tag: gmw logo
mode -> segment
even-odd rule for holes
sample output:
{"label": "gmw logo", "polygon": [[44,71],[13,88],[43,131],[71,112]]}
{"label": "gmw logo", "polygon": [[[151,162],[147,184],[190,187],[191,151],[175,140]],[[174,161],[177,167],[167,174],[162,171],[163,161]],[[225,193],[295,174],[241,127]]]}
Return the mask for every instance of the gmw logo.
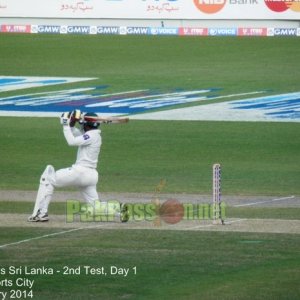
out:
{"label": "gmw logo", "polygon": [[264,0],[268,8],[275,12],[283,12],[289,9],[296,12],[300,12],[300,0]]}
{"label": "gmw logo", "polygon": [[226,4],[226,0],[194,0],[194,3],[199,10],[205,13],[212,14],[210,13],[215,13],[221,10],[225,5]]}

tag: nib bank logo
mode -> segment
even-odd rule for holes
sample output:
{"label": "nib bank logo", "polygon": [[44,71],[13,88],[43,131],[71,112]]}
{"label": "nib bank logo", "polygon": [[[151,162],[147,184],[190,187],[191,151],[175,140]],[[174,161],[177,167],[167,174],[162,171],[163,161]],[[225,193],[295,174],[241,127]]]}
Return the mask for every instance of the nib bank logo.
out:
{"label": "nib bank logo", "polygon": [[205,13],[212,14],[212,13],[216,13],[222,9],[225,5],[226,4],[226,0],[194,0],[194,3],[199,10]]}
{"label": "nib bank logo", "polygon": [[283,12],[289,9],[296,12],[300,12],[300,0],[265,0],[265,3],[269,9],[275,12]]}

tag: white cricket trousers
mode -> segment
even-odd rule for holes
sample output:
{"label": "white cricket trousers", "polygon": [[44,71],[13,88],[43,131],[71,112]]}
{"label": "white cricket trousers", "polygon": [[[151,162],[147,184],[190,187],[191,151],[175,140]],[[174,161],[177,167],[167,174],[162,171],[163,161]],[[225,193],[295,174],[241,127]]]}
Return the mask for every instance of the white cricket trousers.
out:
{"label": "white cricket trousers", "polygon": [[36,215],[39,209],[43,213],[47,213],[49,204],[52,198],[53,193],[55,188],[68,187],[73,186],[78,187],[83,197],[87,203],[93,206],[98,199],[97,187],[98,177],[98,173],[96,169],[74,165],[71,167],[62,169],[55,171],[54,166],[48,165],[42,175],[40,181],[39,189],[37,195],[33,215]]}

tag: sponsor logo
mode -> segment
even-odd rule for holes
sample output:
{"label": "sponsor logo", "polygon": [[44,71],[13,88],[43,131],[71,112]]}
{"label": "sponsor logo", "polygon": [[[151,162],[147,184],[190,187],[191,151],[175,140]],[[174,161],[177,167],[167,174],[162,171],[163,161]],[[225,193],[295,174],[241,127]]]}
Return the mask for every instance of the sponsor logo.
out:
{"label": "sponsor logo", "polygon": [[115,115],[132,114],[165,107],[205,100],[209,100],[214,89],[199,90],[193,91],[171,91],[167,92],[148,90],[143,90],[129,91],[106,94],[102,91],[108,86],[101,86],[99,87],[81,88],[58,91],[51,92],[37,93],[0,98],[0,111],[11,112],[31,112],[45,112],[46,116],[50,113],[70,111],[78,108],[86,112],[95,112],[103,114]]}
{"label": "sponsor logo", "polygon": [[289,9],[295,12],[300,12],[300,0],[264,0],[267,7],[271,10],[275,12],[283,12]]}
{"label": "sponsor logo", "polygon": [[237,28],[210,28],[209,31],[209,35],[214,36],[236,36],[237,34]]}
{"label": "sponsor logo", "polygon": [[[47,92],[29,93],[0,98],[0,111],[2,111],[2,116],[6,112],[11,112],[10,116],[15,112],[22,112],[23,116],[26,111],[31,115],[33,111],[40,114],[41,112],[47,115],[53,113],[69,111],[78,108],[87,112],[96,112],[113,115],[120,114],[128,114],[137,113],[149,110],[204,100],[208,100],[216,89],[203,89],[191,91],[181,90],[159,91],[161,90],[137,90],[112,93],[105,93],[104,90],[109,86],[94,86],[92,87],[78,88]],[[24,77],[0,76],[0,92],[12,91],[20,89],[24,89],[86,81],[96,79],[94,78],[50,77]]]}
{"label": "sponsor logo", "polygon": [[296,36],[297,34],[297,28],[275,28],[274,31],[274,36]]}
{"label": "sponsor logo", "polygon": [[208,34],[208,28],[196,28],[184,27],[180,27],[179,30],[179,35],[198,36],[207,36]]}
{"label": "sponsor logo", "polygon": [[32,25],[31,28],[31,33],[60,33],[61,27],[62,26],[50,25]]}
{"label": "sponsor logo", "polygon": [[256,4],[254,5],[258,5],[258,0],[229,0],[229,3],[233,5],[248,5],[248,4],[252,5]]}
{"label": "sponsor logo", "polygon": [[[178,0],[155,0],[155,3],[153,3],[153,0],[151,0],[152,3],[147,5],[146,11],[151,13],[151,12],[160,14],[167,13],[169,14],[175,12],[179,11],[180,9],[179,7],[174,5]],[[147,0],[143,0],[141,1],[145,1],[149,2]],[[169,2],[166,2],[167,1]],[[170,2],[172,3],[169,3]]]}
{"label": "sponsor logo", "polygon": [[226,0],[194,0],[194,3],[197,8],[201,11],[208,14],[211,14],[219,12],[225,5],[226,4]]}
{"label": "sponsor logo", "polygon": [[267,28],[238,28],[238,35],[241,36],[267,36]]}
{"label": "sponsor logo", "polygon": [[97,34],[119,34],[119,27],[113,26],[98,26],[97,29]]}
{"label": "sponsor logo", "polygon": [[256,98],[230,102],[232,109],[239,110],[256,110],[261,111],[265,114],[263,115],[278,119],[295,120],[300,121],[300,92],[295,93],[285,94]]}
{"label": "sponsor logo", "polygon": [[169,28],[157,27],[153,27],[151,28],[150,29],[150,34],[153,35],[178,35],[179,29],[177,28]]}
{"label": "sponsor logo", "polygon": [[90,34],[90,26],[61,26],[61,33],[66,34]]}
{"label": "sponsor logo", "polygon": [[1,32],[14,33],[30,33],[31,31],[31,26],[29,25],[1,25]]}
{"label": "sponsor logo", "polygon": [[121,26],[120,29],[119,33],[122,35],[139,35],[148,34],[149,30],[148,27],[131,27]]}
{"label": "sponsor logo", "polygon": [[85,34],[89,34],[90,32],[90,26],[67,26],[67,32],[65,33],[70,33]]}
{"label": "sponsor logo", "polygon": [[204,104],[191,107],[180,108],[142,114],[130,117],[133,119],[154,120],[199,120],[222,121],[261,121],[266,122],[270,121],[283,122],[300,122],[300,92],[284,94],[273,95],[261,97],[249,98],[241,100],[225,101],[226,98],[232,97],[245,96],[251,94],[259,94],[264,92],[256,92],[230,95],[214,96],[210,98],[211,100],[218,99],[224,102]]}
{"label": "sponsor logo", "polygon": [[70,83],[92,80],[97,78],[83,78],[63,77],[39,77],[17,76],[0,76],[0,92],[12,91],[22,89],[45,86]]}
{"label": "sponsor logo", "polygon": [[[57,116],[63,112],[79,109],[85,112],[95,112],[104,115],[110,115],[139,114],[131,118],[138,119],[189,120],[271,121],[279,121],[300,122],[300,92],[243,99],[247,96],[256,94],[265,93],[265,91],[258,91],[238,94],[218,95],[219,89],[207,89],[191,90],[177,89],[165,91],[144,89],[109,93],[105,91],[109,86],[105,85],[42,92],[26,93],[22,91],[17,94],[19,90],[27,89],[52,85],[58,85],[93,80],[97,78],[45,77],[0,76],[0,92],[15,91],[14,96],[0,97],[0,115],[13,116]],[[222,99],[224,102],[198,105],[200,101]],[[170,109],[178,105],[195,103],[193,107]],[[226,98],[242,97],[242,100],[226,101]],[[152,110],[160,110],[155,112]]]}

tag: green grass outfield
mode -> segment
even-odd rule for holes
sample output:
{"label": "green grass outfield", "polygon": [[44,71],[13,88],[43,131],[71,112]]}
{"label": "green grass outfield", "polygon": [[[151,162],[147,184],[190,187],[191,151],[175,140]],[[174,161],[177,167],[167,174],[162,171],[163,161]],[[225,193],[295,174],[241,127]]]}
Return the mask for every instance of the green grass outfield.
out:
{"label": "green grass outfield", "polygon": [[[33,299],[128,299],[266,299],[299,299],[299,260],[299,236],[279,234],[222,233],[142,230],[96,230],[91,229],[72,232],[64,235],[51,237],[1,249],[0,263],[7,273],[10,265],[25,267],[36,268],[44,266],[53,269],[55,273],[48,275],[8,275],[0,277],[14,281],[21,276],[35,281],[33,288]],[[2,243],[39,236],[56,231],[40,227],[35,230],[7,228],[0,233]],[[85,275],[84,265],[104,269],[107,275]],[[111,265],[130,269],[127,277],[110,274]],[[63,270],[81,267],[81,275],[63,275]]]}
{"label": "green grass outfield", "polygon": [[[220,38],[122,36],[39,35],[0,34],[0,75],[65,76],[95,77],[94,85],[109,85],[109,91],[117,92],[135,89],[154,88],[170,89],[175,88],[195,89],[216,87],[226,94],[267,90],[271,93],[293,92],[299,90],[300,67],[299,39],[290,37],[272,38]],[[99,188],[104,191],[124,191],[152,192],[161,179],[166,180],[165,192],[210,193],[211,165],[219,161],[223,166],[223,192],[238,194],[299,194],[300,160],[299,123],[261,123],[133,121],[125,126],[103,126],[103,145],[99,169],[102,176]],[[75,151],[67,147],[56,119],[19,119],[1,117],[0,121],[2,146],[0,161],[1,166],[0,189],[36,189],[38,179],[45,165],[51,163],[57,168],[68,166],[74,161]],[[63,89],[65,86],[30,89],[30,92]],[[90,81],[66,86],[74,87],[90,85]],[[22,91],[2,93],[2,97],[22,93]]]}
{"label": "green grass outfield", "polygon": [[[95,83],[111,85],[111,91],[120,91],[140,89],[175,88],[195,89],[217,87],[223,89],[226,94],[259,90],[272,90],[276,93],[285,92],[299,91],[299,81],[300,73],[299,68],[300,54],[298,50],[300,46],[300,39],[293,37],[243,37],[207,37],[203,38],[195,37],[147,36],[100,36],[43,34],[45,35],[0,34],[0,69],[1,75],[48,76],[65,76],[94,77],[99,78]],[[57,87],[50,87],[49,90],[57,89]],[[82,86],[90,85],[86,81]]]}
{"label": "green grass outfield", "polygon": [[[300,162],[300,123],[260,123],[163,121],[133,121],[126,125],[102,125],[103,144],[99,164],[100,179],[99,184],[99,191],[112,192],[154,192],[161,179],[167,181],[163,191],[171,193],[193,193],[206,194],[211,193],[212,183],[212,163],[219,162],[222,166],[222,190],[224,194],[239,195],[299,195]],[[19,189],[36,190],[40,176],[47,164],[52,164],[57,169],[70,166],[74,162],[77,149],[68,146],[64,138],[58,118],[1,118],[0,121],[2,146],[0,184],[0,189]]]}
{"label": "green grass outfield", "polygon": [[[32,203],[10,202],[1,200],[0,213],[13,213],[24,219],[24,227],[0,226],[0,293],[17,288],[15,282],[17,278],[35,280],[33,287],[33,299],[195,299],[300,299],[299,283],[300,275],[299,235],[287,233],[216,232],[161,230],[128,230],[126,223],[122,229],[88,229],[56,234],[65,230],[47,225],[40,227],[27,227],[25,216],[30,212]],[[136,89],[175,89],[223,88],[220,93],[228,94],[266,90],[271,94],[299,91],[300,65],[300,38],[290,37],[258,38],[204,37],[183,37],[108,36],[0,34],[0,75],[95,77],[94,85],[109,85],[108,92],[121,92]],[[229,195],[270,195],[275,196],[300,195],[300,160],[299,123],[208,122],[150,121],[132,121],[126,125],[102,126],[103,144],[99,167],[101,178],[98,191],[115,192],[144,192],[153,193],[162,179],[167,182],[162,192],[211,194],[212,163],[222,163],[222,191]],[[41,172],[49,162],[57,168],[69,166],[75,161],[76,150],[65,143],[58,118],[22,118],[0,117],[0,190],[36,190]],[[299,220],[299,208],[228,208],[228,218],[256,218],[280,220]],[[70,88],[90,86],[91,82],[2,93],[0,97]],[[54,275],[24,275],[25,268],[42,268],[54,268]],[[109,274],[111,265],[130,269],[127,277]],[[104,268],[108,276],[84,274],[84,267]],[[54,214],[64,214],[64,204],[54,202],[51,208]],[[81,275],[62,275],[69,268],[81,268]],[[21,267],[22,275],[9,274],[9,267]],[[18,287],[23,291],[29,292],[29,287]],[[0,224],[9,221],[0,219]],[[13,287],[7,286],[10,279]]]}

